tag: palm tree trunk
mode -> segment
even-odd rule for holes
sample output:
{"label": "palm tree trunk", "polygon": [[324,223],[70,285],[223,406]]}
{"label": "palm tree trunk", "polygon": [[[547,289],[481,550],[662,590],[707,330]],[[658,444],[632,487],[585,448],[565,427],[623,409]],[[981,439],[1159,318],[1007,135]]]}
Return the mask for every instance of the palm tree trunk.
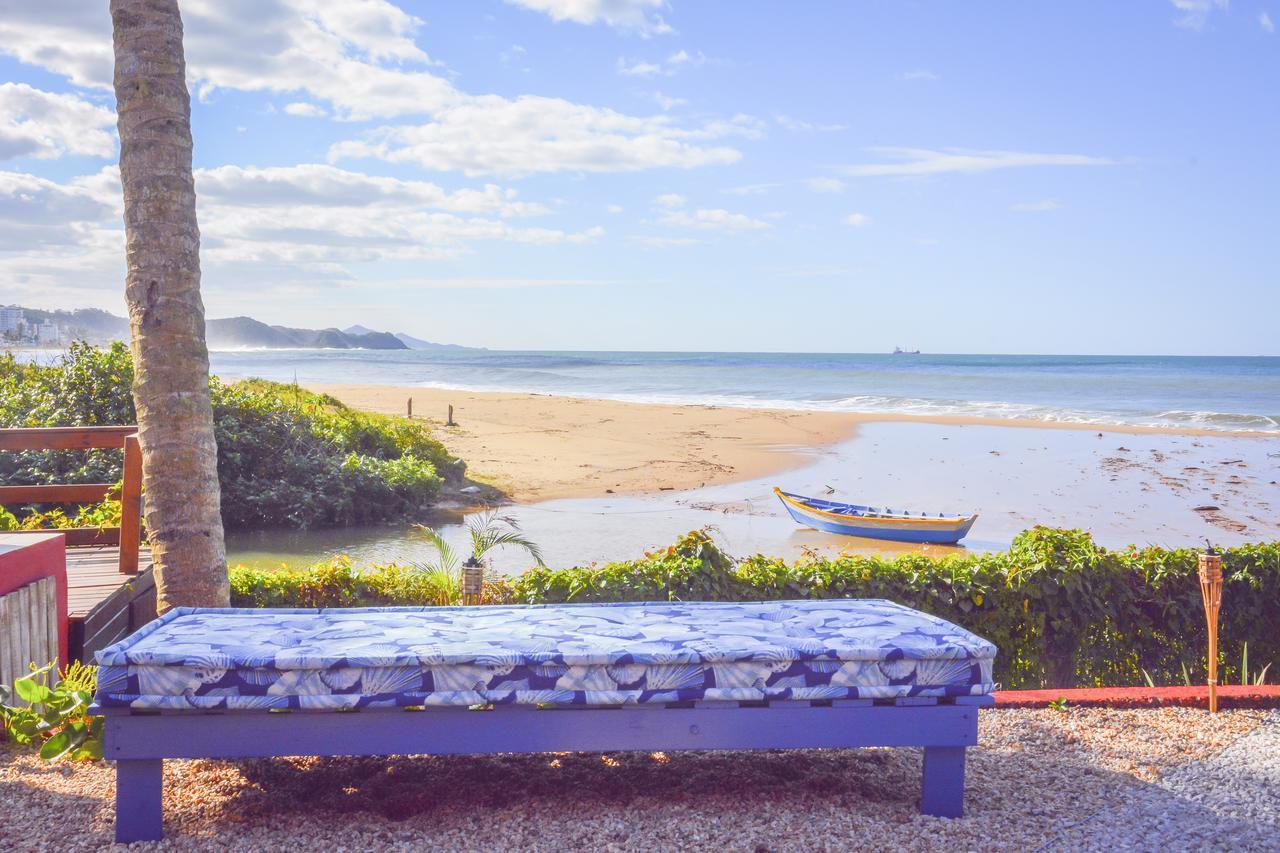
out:
{"label": "palm tree trunk", "polygon": [[176,0],[111,0],[115,57],[115,78],[128,266],[126,284],[135,372],[133,387],[142,453],[147,525],[155,567],[159,610],[176,606],[229,606],[229,592],[209,385],[208,356],[200,291],[199,238],[195,207],[189,94],[186,87],[181,18]]}

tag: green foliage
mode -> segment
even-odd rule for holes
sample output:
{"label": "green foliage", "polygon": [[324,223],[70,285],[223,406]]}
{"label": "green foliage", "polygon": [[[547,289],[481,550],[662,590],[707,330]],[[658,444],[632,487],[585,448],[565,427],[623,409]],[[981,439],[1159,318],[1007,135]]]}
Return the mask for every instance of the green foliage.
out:
{"label": "green foliage", "polygon": [[[793,562],[756,555],[737,563],[723,553],[705,531],[690,532],[668,548],[650,552],[639,560],[557,570],[538,566],[510,580],[487,585],[486,601],[519,603],[856,598],[884,598],[949,619],[997,644],[995,678],[1007,689],[1190,682],[1194,671],[1203,680],[1207,641],[1194,550],[1149,548],[1114,551],[1102,548],[1083,532],[1037,528],[1020,533],[1009,551],[933,558],[914,553],[896,557],[807,555]],[[231,572],[233,605],[295,607],[432,604],[456,602],[451,585],[412,567],[384,566],[358,571],[344,557],[303,571],[260,572],[238,567]],[[1268,671],[1250,672],[1248,661],[1280,660],[1280,542],[1223,548],[1224,594],[1219,667],[1222,681],[1257,682]]]}
{"label": "green foliage", "polygon": [[75,760],[101,759],[103,718],[89,716],[88,711],[96,685],[96,668],[76,663],[62,672],[57,684],[50,686],[50,677],[54,670],[52,664],[33,669],[32,674],[15,680],[13,692],[21,704],[10,705],[9,688],[0,685],[0,718],[8,735],[18,744],[38,746],[40,757],[48,761],[66,757]]}
{"label": "green foliage", "polygon": [[[301,570],[260,570],[237,566],[230,570],[231,601],[232,607],[350,607],[412,605],[448,605],[457,603],[462,593],[450,573],[420,570],[414,566],[385,565],[356,570],[347,556],[340,556]],[[490,584],[486,601],[497,602],[506,598],[503,584]]]}
{"label": "green foliage", "polygon": [[[425,422],[351,410],[332,397],[261,379],[227,384],[214,379],[211,384],[224,524],[229,529],[281,526],[300,528],[350,525],[408,518],[435,500],[445,477],[460,477],[464,469],[433,436]],[[128,424],[136,421],[130,391],[133,375],[129,351],[120,343],[104,350],[77,343],[54,365],[40,366],[20,363],[10,355],[0,356],[0,427]],[[121,478],[121,455],[117,452],[50,451],[0,455],[0,484],[104,482]],[[95,526],[109,510],[105,506],[86,511],[47,515],[33,522],[42,526]]]}
{"label": "green foliage", "polygon": [[[1189,663],[1203,673],[1206,632],[1193,549],[1104,550],[1083,532],[1037,528],[1020,533],[1009,551],[937,558],[908,554],[896,557],[808,555],[793,563],[757,555],[734,565],[703,533],[686,535],[672,548],[650,554],[643,560],[564,570],[534,569],[513,580],[512,596],[520,602],[675,600],[758,600],[800,598],[885,598],[946,618],[994,642],[1000,650],[995,678],[1007,688],[1124,685],[1139,683],[1144,668],[1157,680],[1170,681]],[[1270,661],[1280,657],[1280,544],[1249,544],[1224,550],[1224,603],[1221,618],[1222,658],[1220,665],[1225,681],[1246,640],[1254,654]]]}

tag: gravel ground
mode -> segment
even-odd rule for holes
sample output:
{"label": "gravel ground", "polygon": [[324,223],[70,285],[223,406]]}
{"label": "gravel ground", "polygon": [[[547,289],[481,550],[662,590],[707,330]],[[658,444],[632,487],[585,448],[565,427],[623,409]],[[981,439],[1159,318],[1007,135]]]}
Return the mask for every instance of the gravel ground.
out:
{"label": "gravel ground", "polygon": [[[328,851],[443,849],[625,850],[645,847],[752,851],[866,848],[880,850],[1189,849],[1280,850],[1280,712],[1227,711],[1212,719],[1202,710],[1183,708],[1124,710],[1074,708],[983,711],[980,747],[970,750],[966,817],[956,821],[918,815],[920,752],[911,749],[745,753],[640,753],[377,759],[281,759],[246,763],[166,761],[166,841],[133,848],[226,851],[324,848]],[[0,850],[91,850],[110,846],[113,776],[109,763],[44,766],[29,754],[4,745],[0,750]]]}

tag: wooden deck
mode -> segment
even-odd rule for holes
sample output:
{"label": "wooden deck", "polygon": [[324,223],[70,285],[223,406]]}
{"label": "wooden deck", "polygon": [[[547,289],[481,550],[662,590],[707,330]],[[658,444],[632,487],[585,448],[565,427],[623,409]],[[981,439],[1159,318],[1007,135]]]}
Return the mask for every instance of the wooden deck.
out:
{"label": "wooden deck", "polygon": [[156,597],[149,550],[144,547],[139,552],[139,571],[137,575],[123,574],[119,571],[119,547],[102,546],[67,548],[68,604],[70,658],[88,661],[96,651],[121,639],[156,616]]}

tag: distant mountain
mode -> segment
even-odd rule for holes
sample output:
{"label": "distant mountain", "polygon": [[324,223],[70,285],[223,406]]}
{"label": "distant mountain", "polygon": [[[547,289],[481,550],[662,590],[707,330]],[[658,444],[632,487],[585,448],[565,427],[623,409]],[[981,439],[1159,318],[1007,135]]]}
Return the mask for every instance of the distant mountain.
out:
{"label": "distant mountain", "polygon": [[467,347],[455,344],[445,344],[433,342],[417,338],[404,333],[395,333],[394,337],[400,341],[407,348],[413,350],[461,350],[476,349],[471,347]]}
{"label": "distant mountain", "polygon": [[240,317],[207,320],[206,335],[210,348],[313,348],[336,349],[409,349],[390,333],[368,331],[353,333],[333,328],[317,330],[268,325],[248,317]]}
{"label": "distant mountain", "polygon": [[[344,328],[306,329],[267,324],[246,316],[206,320],[206,334],[208,345],[215,349],[240,348],[322,348],[327,349],[430,350],[435,349],[464,350],[469,348],[451,344],[442,344],[424,340],[401,333],[395,334],[374,330],[358,324]],[[64,339],[81,339],[97,345],[130,338],[129,320],[98,309],[54,310],[24,309],[29,323],[53,322],[65,331]]]}
{"label": "distant mountain", "polygon": [[65,330],[68,338],[88,340],[92,342],[119,340],[128,340],[130,333],[129,320],[98,309],[53,310],[27,309],[23,309],[28,323],[36,324],[51,322]]}

